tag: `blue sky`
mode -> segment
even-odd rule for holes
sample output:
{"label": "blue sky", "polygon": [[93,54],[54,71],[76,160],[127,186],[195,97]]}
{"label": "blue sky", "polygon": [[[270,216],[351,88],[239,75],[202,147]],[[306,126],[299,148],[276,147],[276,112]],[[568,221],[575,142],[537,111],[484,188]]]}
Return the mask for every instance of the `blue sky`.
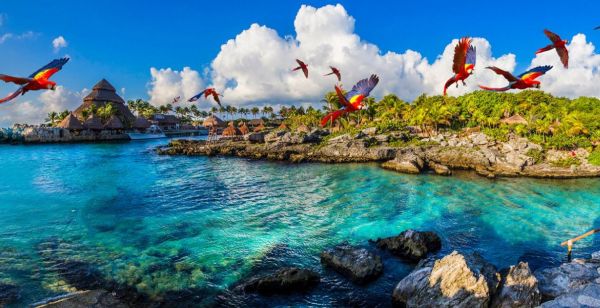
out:
{"label": "blue sky", "polygon": [[[220,52],[221,46],[254,23],[276,30],[279,36],[295,36],[294,21],[302,3],[318,8],[328,4],[340,4],[355,21],[354,33],[363,41],[376,45],[382,53],[389,51],[403,53],[408,49],[415,50],[432,62],[440,55],[452,40],[464,36],[484,37],[491,45],[494,57],[510,53],[516,55],[516,70],[527,69],[536,49],[549,43],[541,31],[546,27],[569,39],[578,32],[586,34],[588,42],[600,41],[600,31],[592,31],[593,27],[600,25],[600,1],[536,1],[520,2],[516,9],[507,1],[473,1],[462,6],[453,1],[247,1],[117,1],[43,0],[32,2],[16,0],[3,0],[0,9],[2,21],[0,36],[10,33],[13,37],[0,43],[0,74],[27,75],[56,57],[67,55],[73,60],[53,79],[73,91],[89,88],[100,78],[107,77],[117,88],[126,87],[126,98],[148,98],[151,67],[179,70],[187,66],[203,75]],[[62,35],[69,44],[56,53],[52,46],[52,39]],[[8,88],[1,86],[2,95]]]}

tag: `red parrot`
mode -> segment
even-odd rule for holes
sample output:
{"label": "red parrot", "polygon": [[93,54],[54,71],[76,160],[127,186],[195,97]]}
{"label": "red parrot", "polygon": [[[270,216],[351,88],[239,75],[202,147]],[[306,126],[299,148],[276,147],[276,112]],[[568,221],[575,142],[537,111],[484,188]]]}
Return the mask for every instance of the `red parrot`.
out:
{"label": "red parrot", "polygon": [[52,81],[48,80],[51,76],[62,69],[63,65],[69,61],[69,58],[62,58],[60,59],[56,59],[36,71],[27,78],[16,77],[0,74],[0,79],[7,83],[11,82],[22,86],[19,89],[5,98],[0,99],[0,103],[3,103],[13,99],[19,95],[24,95],[27,91],[31,91],[47,89],[54,90],[56,89],[56,83]]}
{"label": "red parrot", "polygon": [[302,61],[298,59],[296,59],[296,61],[299,65],[299,66],[293,69],[292,70],[292,71],[296,71],[301,69],[307,79],[308,77],[308,65],[306,64]]}
{"label": "red parrot", "polygon": [[547,37],[553,42],[549,45],[536,51],[536,55],[543,52],[555,49],[559,56],[561,61],[566,69],[568,67],[569,57],[567,47],[566,49],[567,40],[563,40],[556,34],[546,29],[545,28],[544,32]]}
{"label": "red parrot", "polygon": [[363,109],[362,100],[370,95],[370,93],[379,82],[379,77],[376,75],[371,75],[369,79],[360,80],[344,97],[342,90],[338,85],[334,86],[336,93],[343,108],[332,112],[326,115],[321,121],[321,126],[324,127],[329,122],[333,123],[337,118],[345,113],[350,113],[358,110]]}
{"label": "red parrot", "polygon": [[476,51],[475,47],[471,45],[471,38],[462,38],[456,46],[455,51],[452,70],[456,74],[452,77],[445,83],[443,95],[445,96],[447,93],[447,88],[455,82],[457,88],[460,80],[466,86],[465,80],[473,73],[476,62]]}
{"label": "red parrot", "polygon": [[213,88],[207,88],[198,94],[189,99],[188,102],[193,102],[197,100],[198,100],[203,94],[206,100],[208,97],[208,96],[212,95],[213,99],[217,102],[219,106],[222,106],[220,102],[219,96],[224,96],[220,94]]}
{"label": "red parrot", "polygon": [[341,81],[341,74],[339,70],[340,69],[334,68],[336,67],[329,66],[331,70],[331,72],[327,74],[323,75],[325,76],[334,75],[337,77],[338,81]]}
{"label": "red parrot", "polygon": [[493,88],[482,86],[478,86],[482,89],[492,91],[506,91],[512,89],[540,88],[540,82],[535,79],[543,75],[553,67],[551,66],[539,66],[529,70],[523,73],[516,77],[508,72],[492,66],[487,68],[502,76],[509,81],[509,85],[503,88]]}

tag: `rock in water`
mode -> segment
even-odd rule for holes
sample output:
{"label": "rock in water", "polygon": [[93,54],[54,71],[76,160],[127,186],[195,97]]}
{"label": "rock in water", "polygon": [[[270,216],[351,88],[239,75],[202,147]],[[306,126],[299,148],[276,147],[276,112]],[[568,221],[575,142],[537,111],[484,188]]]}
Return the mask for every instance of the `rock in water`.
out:
{"label": "rock in water", "polygon": [[285,293],[298,292],[303,292],[313,287],[320,282],[320,278],[319,274],[311,270],[292,267],[288,268],[283,268],[272,274],[264,276],[253,278],[239,287],[241,290],[248,292],[257,292],[265,294]]}
{"label": "rock in water", "polygon": [[68,296],[61,297],[45,302],[34,304],[34,306],[39,307],[66,308],[83,308],[87,307],[104,308],[127,308],[128,306],[121,302],[115,295],[103,290],[93,290],[89,291],[82,291],[67,295]]}
{"label": "rock in water", "polygon": [[574,261],[560,265],[560,267],[543,269],[539,270],[534,273],[539,283],[539,289],[542,295],[542,299],[545,300],[553,299],[576,289],[584,285],[597,281],[600,277],[599,268],[600,264],[596,263],[587,263],[581,260],[574,260]]}
{"label": "rock in water", "polygon": [[431,252],[438,252],[441,248],[441,239],[436,233],[427,231],[428,232],[421,232],[410,229],[405,231],[404,231],[397,236],[381,239],[377,239],[375,242],[378,248],[385,249],[397,256],[412,261],[418,261],[426,257],[427,254]]}
{"label": "rock in water", "polygon": [[1,284],[0,282],[0,307],[5,307],[3,306],[11,303],[19,299],[20,297],[20,289],[18,286],[10,284]]}
{"label": "rock in water", "polygon": [[383,271],[383,264],[380,257],[362,248],[358,248],[351,246],[346,243],[342,243],[342,244],[326,250],[321,253],[321,262],[330,267],[339,273],[349,278],[354,282],[360,284],[364,284],[373,280],[380,276]]}
{"label": "rock in water", "polygon": [[591,283],[577,289],[569,293],[563,295],[551,301],[546,302],[540,307],[547,308],[575,307],[600,307],[600,284],[595,283]]}
{"label": "rock in water", "polygon": [[398,283],[392,294],[393,304],[398,306],[415,307],[488,307],[491,301],[491,296],[496,292],[500,279],[495,267],[476,254],[464,255],[455,251],[443,258],[431,263],[426,263],[416,269]]}
{"label": "rock in water", "polygon": [[515,266],[511,266],[507,274],[502,278],[501,287],[497,295],[493,301],[491,307],[500,307],[504,308],[515,307],[538,307],[541,301],[541,294],[538,288],[538,282],[528,266],[528,263],[520,262]]}

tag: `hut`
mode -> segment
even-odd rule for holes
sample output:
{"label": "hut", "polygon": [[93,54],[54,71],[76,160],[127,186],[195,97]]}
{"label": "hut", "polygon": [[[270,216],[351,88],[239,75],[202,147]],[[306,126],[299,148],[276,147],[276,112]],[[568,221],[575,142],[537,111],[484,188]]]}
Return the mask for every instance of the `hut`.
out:
{"label": "hut", "polygon": [[106,79],[102,79],[94,86],[90,94],[85,97],[82,104],[74,111],[75,115],[83,119],[83,111],[88,109],[93,105],[97,108],[102,107],[109,103],[111,103],[117,110],[116,116],[118,117],[122,124],[125,123],[126,127],[130,127],[135,121],[135,117],[126,105],[124,100],[117,94],[115,89]]}
{"label": "hut", "polygon": [[123,124],[117,116],[114,115],[109,118],[109,120],[105,123],[104,128],[104,129],[113,130],[119,130],[124,128],[124,126]]}
{"label": "hut", "polygon": [[239,130],[241,133],[241,134],[245,135],[249,133],[250,132],[248,127],[245,122],[244,123],[242,120],[241,125],[238,126]]}
{"label": "hut", "polygon": [[206,127],[225,127],[225,122],[213,115],[208,117],[204,120],[202,125]]}
{"label": "hut", "polygon": [[254,127],[253,132],[260,132],[266,129],[265,128],[265,127],[262,123],[261,125]]}
{"label": "hut", "polygon": [[229,123],[228,127],[223,130],[222,135],[225,136],[229,137],[234,136],[238,136],[242,134],[238,128],[237,129],[233,123],[234,122],[229,122]]}
{"label": "hut", "polygon": [[310,133],[310,129],[305,125],[303,124],[297,127],[296,132],[301,133],[306,133],[306,134]]}
{"label": "hut", "polygon": [[71,130],[81,130],[86,129],[73,113],[71,113],[61,121],[57,126],[57,127]]}
{"label": "hut", "polygon": [[278,129],[280,129],[287,130],[288,128],[286,124],[282,122],[279,126]]}
{"label": "hut", "polygon": [[103,126],[100,118],[93,114],[84,121],[83,125],[86,129],[93,130],[102,130],[103,128]]}
{"label": "hut", "polygon": [[263,127],[265,124],[263,120],[264,119],[253,119],[248,122],[248,125],[250,125],[250,127],[257,127],[262,125]]}
{"label": "hut", "polygon": [[136,129],[140,130],[144,130],[150,127],[151,125],[150,121],[143,117],[137,117],[133,124],[133,128]]}
{"label": "hut", "polygon": [[510,117],[501,119],[500,122],[504,124],[513,125],[522,124],[527,125],[528,123],[528,121],[518,114],[516,114]]}

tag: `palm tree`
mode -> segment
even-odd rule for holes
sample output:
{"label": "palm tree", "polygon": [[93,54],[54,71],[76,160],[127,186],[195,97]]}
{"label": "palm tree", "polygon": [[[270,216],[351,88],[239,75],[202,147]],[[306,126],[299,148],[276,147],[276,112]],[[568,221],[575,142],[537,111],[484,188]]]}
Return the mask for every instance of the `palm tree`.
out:
{"label": "palm tree", "polygon": [[260,111],[260,109],[259,108],[255,106],[256,107],[252,107],[250,110],[250,111],[253,116],[253,118],[256,118],[256,116]]}
{"label": "palm tree", "polygon": [[53,111],[49,113],[48,112],[47,118],[44,120],[47,122],[49,122],[50,126],[54,126],[55,123],[57,119],[58,115],[58,113]]}
{"label": "palm tree", "polygon": [[212,106],[210,110],[212,114],[216,114],[219,110],[216,106]]}

